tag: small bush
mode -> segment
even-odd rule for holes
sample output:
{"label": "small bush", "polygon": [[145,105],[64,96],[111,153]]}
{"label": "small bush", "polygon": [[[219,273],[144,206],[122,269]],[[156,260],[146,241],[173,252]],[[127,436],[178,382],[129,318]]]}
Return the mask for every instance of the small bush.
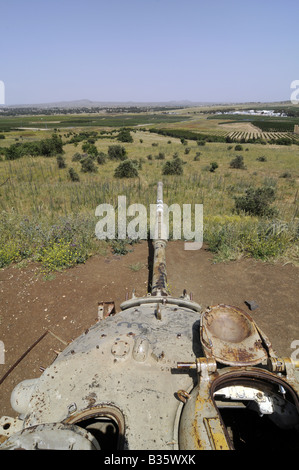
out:
{"label": "small bush", "polygon": [[82,155],[78,152],[77,152],[73,155],[72,160],[73,162],[77,162],[81,160],[82,159]]}
{"label": "small bush", "polygon": [[268,159],[264,156],[260,156],[255,160],[262,162],[266,162],[267,160]]}
{"label": "small bush", "polygon": [[234,216],[232,217],[224,217],[224,220],[215,220],[207,221],[204,233],[204,238],[209,247],[209,250],[215,253],[214,261],[218,261],[238,259],[243,255],[252,257],[256,259],[267,260],[272,258],[278,258],[286,252],[291,243],[293,243],[296,236],[294,232],[294,227],[282,224],[276,221],[269,221],[265,219],[255,220],[252,217]]}
{"label": "small bush", "polygon": [[165,153],[161,152],[159,152],[159,153],[155,158],[155,159],[160,160],[164,160],[165,158]]}
{"label": "small bush", "polygon": [[20,251],[15,241],[8,241],[1,247],[0,248],[0,268],[2,268],[12,263],[21,259],[20,256]]}
{"label": "small bush", "polygon": [[256,259],[260,259],[265,260],[277,257],[283,253],[286,249],[290,241],[288,237],[283,234],[274,235],[266,233],[264,230],[259,230],[251,234],[247,234],[247,237],[243,239],[243,251],[251,256]]}
{"label": "small bush", "polygon": [[67,165],[66,164],[65,160],[62,155],[58,155],[56,158],[58,167],[60,169],[66,168]]}
{"label": "small bush", "polygon": [[119,145],[110,145],[108,149],[108,155],[109,159],[114,160],[120,160],[124,161],[126,158],[126,150],[123,146]]}
{"label": "small bush", "polygon": [[114,177],[121,178],[133,178],[138,176],[138,172],[136,163],[130,160],[126,160],[119,164],[119,165],[115,170]]}
{"label": "small bush", "polygon": [[81,163],[81,171],[85,173],[90,172],[97,172],[97,168],[94,162],[92,157],[88,156],[84,158],[83,158],[80,163]]}
{"label": "small bush", "polygon": [[80,180],[79,176],[75,170],[71,167],[70,169],[69,167],[69,176],[71,180],[72,181],[76,182],[80,181]]}
{"label": "small bush", "polygon": [[83,152],[87,152],[90,156],[92,156],[96,157],[98,155],[98,151],[95,145],[90,143],[91,142],[87,142],[83,144],[82,147]]}
{"label": "small bush", "polygon": [[133,141],[133,137],[131,135],[129,130],[127,129],[121,129],[117,138],[117,140],[123,142],[127,142],[132,143]]}
{"label": "small bush", "polygon": [[100,165],[104,164],[106,161],[107,156],[106,155],[104,152],[100,152],[97,157],[97,163]]}
{"label": "small bush", "polygon": [[164,166],[163,169],[163,175],[179,175],[183,174],[183,162],[178,156],[171,161],[167,161]]}
{"label": "small bush", "polygon": [[230,168],[241,169],[246,169],[246,167],[244,163],[243,156],[239,155],[232,159],[230,163]]}
{"label": "small bush", "polygon": [[132,250],[128,248],[126,240],[114,240],[112,241],[111,241],[110,245],[113,253],[119,255],[125,255],[130,252],[132,251]]}
{"label": "small bush", "polygon": [[73,266],[79,263],[83,263],[87,260],[87,255],[82,248],[73,243],[68,242],[64,240],[59,240],[56,242],[54,242],[42,249],[39,255],[38,260],[43,266],[48,271],[54,271]]}
{"label": "small bush", "polygon": [[235,151],[242,151],[243,150],[243,146],[239,144],[238,143],[235,147]]}
{"label": "small bush", "polygon": [[218,163],[216,162],[212,162],[210,165],[209,171],[211,172],[215,172],[215,171],[218,167]]}
{"label": "small bush", "polygon": [[274,188],[267,186],[255,189],[251,187],[246,190],[244,196],[235,197],[235,207],[238,212],[243,211],[248,214],[258,216],[264,216],[269,217],[275,215],[276,209],[269,206],[275,199],[275,192]]}

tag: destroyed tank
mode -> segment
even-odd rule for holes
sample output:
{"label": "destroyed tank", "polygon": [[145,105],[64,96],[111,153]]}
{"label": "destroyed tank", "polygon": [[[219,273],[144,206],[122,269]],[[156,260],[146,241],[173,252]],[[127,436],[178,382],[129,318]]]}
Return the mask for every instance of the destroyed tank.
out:
{"label": "destroyed tank", "polygon": [[267,336],[263,333],[249,314],[237,307],[229,305],[214,305],[204,310],[184,291],[178,299],[168,293],[165,250],[167,241],[161,237],[163,221],[163,184],[158,182],[157,201],[157,235],[153,241],[154,254],[151,291],[144,297],[133,297],[122,302],[119,313],[101,306],[97,323],[65,348],[40,377],[18,383],[11,395],[11,405],[18,415],[17,419],[5,416],[0,419],[0,449],[139,450],[181,451],[186,450],[226,450],[254,448],[299,449],[299,386],[296,369],[299,364],[290,358],[277,357]]}

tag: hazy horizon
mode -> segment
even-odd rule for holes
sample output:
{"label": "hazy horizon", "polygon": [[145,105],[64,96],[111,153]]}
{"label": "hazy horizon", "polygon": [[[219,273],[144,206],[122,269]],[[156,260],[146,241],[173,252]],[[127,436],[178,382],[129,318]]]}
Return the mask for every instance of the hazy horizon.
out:
{"label": "hazy horizon", "polygon": [[181,101],[219,103],[276,102],[289,100],[291,93],[290,83],[299,78],[299,63],[295,56],[299,33],[297,23],[299,4],[292,0],[268,0],[244,2],[233,0],[212,0],[208,3],[201,0],[188,0],[182,3],[177,0],[150,0],[141,2],[137,0],[111,0],[107,2],[100,0],[53,0],[49,3],[32,0],[11,0],[1,6],[2,24],[0,34],[2,47],[0,69],[0,79],[5,85],[5,106],[15,105],[38,104],[87,99],[96,102],[158,102]]}
{"label": "hazy horizon", "polygon": [[193,102],[189,100],[184,100],[176,101],[176,100],[160,101],[97,101],[86,99],[77,99],[79,100],[45,102],[43,103],[26,103],[4,104],[0,104],[0,108],[23,108],[21,107],[27,108],[34,107],[43,109],[52,107],[54,108],[59,107],[64,108],[70,107],[79,108],[89,107],[97,107],[122,106],[132,107],[137,106],[141,107],[144,106],[166,106],[168,105],[174,107],[201,107],[209,106],[213,107],[218,106],[230,106],[253,105],[265,105],[285,103],[289,102],[289,100],[270,101],[251,101],[229,102],[220,101],[212,102]]}

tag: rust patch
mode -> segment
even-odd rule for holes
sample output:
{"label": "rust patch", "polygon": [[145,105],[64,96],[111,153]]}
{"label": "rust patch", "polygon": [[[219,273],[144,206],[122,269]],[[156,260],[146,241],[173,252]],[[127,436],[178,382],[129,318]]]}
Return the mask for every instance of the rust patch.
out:
{"label": "rust patch", "polygon": [[85,399],[88,403],[88,408],[93,407],[96,402],[97,396],[95,392],[91,392],[90,394],[85,397]]}

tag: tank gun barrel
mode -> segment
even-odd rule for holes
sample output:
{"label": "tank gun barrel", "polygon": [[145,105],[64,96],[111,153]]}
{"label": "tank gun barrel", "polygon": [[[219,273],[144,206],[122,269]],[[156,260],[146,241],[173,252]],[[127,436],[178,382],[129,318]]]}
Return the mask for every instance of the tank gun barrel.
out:
{"label": "tank gun barrel", "polygon": [[151,296],[168,296],[167,283],[166,258],[165,251],[167,242],[166,238],[163,238],[165,231],[163,231],[164,218],[163,207],[163,183],[158,181],[157,190],[156,217],[156,221],[154,237],[153,242],[154,252],[153,273],[152,277],[152,281]]}

